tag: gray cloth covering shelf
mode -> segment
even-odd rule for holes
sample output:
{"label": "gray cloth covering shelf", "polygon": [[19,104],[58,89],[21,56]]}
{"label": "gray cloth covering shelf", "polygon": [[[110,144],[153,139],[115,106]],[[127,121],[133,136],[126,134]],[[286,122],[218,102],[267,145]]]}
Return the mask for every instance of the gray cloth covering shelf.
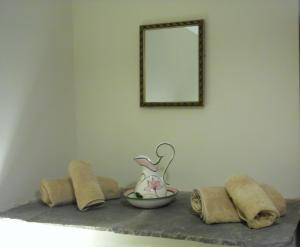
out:
{"label": "gray cloth covering shelf", "polygon": [[75,205],[69,205],[52,208],[38,202],[31,203],[11,209],[7,211],[0,213],[0,217],[7,218],[19,219],[30,222],[49,223],[67,225],[89,228],[102,231],[111,231],[118,233],[145,236],[152,236],[166,238],[191,240],[205,243],[251,247],[274,247],[289,246],[296,243],[295,235],[300,216],[300,200],[289,200],[287,214],[283,217],[273,226],[257,230],[252,230],[242,223],[234,223],[207,225],[203,223],[199,217],[192,214],[190,203],[191,192],[179,192],[177,200],[168,206],[157,209],[137,209],[128,204],[124,198],[108,201],[100,208],[84,212],[80,212]]}

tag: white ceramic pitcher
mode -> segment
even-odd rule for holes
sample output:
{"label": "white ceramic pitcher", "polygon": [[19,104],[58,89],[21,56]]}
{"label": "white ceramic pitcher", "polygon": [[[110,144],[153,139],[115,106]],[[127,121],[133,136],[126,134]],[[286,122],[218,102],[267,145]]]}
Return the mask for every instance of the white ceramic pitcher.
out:
{"label": "white ceramic pitcher", "polygon": [[[156,148],[156,154],[158,157],[158,161],[154,163],[150,159],[149,157],[142,155],[135,157],[134,159],[137,163],[143,167],[142,173],[138,182],[135,187],[135,192],[143,198],[154,198],[165,197],[167,194],[167,187],[168,183],[166,183],[165,178],[166,171],[173,160],[175,155],[175,150],[174,146],[166,142],[164,142],[159,144]],[[168,145],[167,146],[171,147],[172,151],[173,151],[172,156],[169,161],[168,164],[162,173],[162,175],[158,165],[164,156],[159,154],[159,148],[164,145]]]}

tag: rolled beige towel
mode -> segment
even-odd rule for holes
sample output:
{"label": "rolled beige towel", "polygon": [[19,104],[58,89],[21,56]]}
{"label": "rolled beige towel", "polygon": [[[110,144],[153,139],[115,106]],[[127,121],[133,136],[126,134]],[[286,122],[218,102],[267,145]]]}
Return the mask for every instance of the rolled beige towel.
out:
{"label": "rolled beige towel", "polygon": [[[68,204],[76,202],[74,191],[72,184],[71,177],[63,177],[65,178],[47,179],[42,179],[40,183],[40,197],[41,201],[51,207]],[[106,200],[120,198],[121,192],[118,183],[114,179],[106,177],[97,176],[97,180],[104,194]]]}
{"label": "rolled beige towel", "polygon": [[245,221],[250,228],[256,229],[269,226],[273,224],[280,215],[280,214],[272,201],[267,194],[255,180],[247,176],[233,176],[228,178],[225,184],[226,190],[236,207],[238,211],[240,218]]}
{"label": "rolled beige towel", "polygon": [[208,224],[218,223],[237,222],[241,221],[237,212],[224,187],[203,187],[205,188],[195,189],[193,192],[191,198],[191,205],[194,212],[201,217],[204,222]]}
{"label": "rolled beige towel", "polygon": [[48,206],[53,207],[58,205],[62,205],[74,202],[75,201],[75,197],[71,179],[67,177],[63,178],[51,179],[47,179],[43,178],[40,182],[40,197],[41,201],[48,205]]}
{"label": "rolled beige towel", "polygon": [[105,201],[105,197],[103,192],[98,182],[96,177],[93,172],[91,165],[84,161],[74,160],[69,163],[69,173],[72,183],[77,204],[79,210],[84,211],[88,209],[98,207],[102,205]]}
{"label": "rolled beige towel", "polygon": [[284,216],[286,214],[287,208],[286,201],[282,195],[282,194],[278,192],[275,188],[267,184],[261,184],[262,189],[264,190],[271,200],[279,212],[280,214],[280,216]]}

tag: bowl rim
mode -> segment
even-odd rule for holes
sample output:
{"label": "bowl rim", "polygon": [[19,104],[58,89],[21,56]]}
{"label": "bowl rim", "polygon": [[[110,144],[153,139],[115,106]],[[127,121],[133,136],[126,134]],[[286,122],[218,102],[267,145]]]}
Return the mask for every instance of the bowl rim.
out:
{"label": "bowl rim", "polygon": [[164,197],[152,198],[133,198],[128,196],[134,193],[135,193],[133,188],[126,190],[123,194],[126,198],[126,199],[130,200],[143,201],[147,201],[160,200],[174,197],[178,194],[178,190],[177,189],[172,187],[168,187],[167,190],[167,191],[173,193]]}

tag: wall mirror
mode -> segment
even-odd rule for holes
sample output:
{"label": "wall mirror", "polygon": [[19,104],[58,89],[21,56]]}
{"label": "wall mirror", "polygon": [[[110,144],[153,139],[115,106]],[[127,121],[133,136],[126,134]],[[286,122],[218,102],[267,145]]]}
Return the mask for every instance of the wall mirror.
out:
{"label": "wall mirror", "polygon": [[190,21],[145,25],[140,26],[140,106],[203,106],[204,100],[204,20],[194,20]]}

